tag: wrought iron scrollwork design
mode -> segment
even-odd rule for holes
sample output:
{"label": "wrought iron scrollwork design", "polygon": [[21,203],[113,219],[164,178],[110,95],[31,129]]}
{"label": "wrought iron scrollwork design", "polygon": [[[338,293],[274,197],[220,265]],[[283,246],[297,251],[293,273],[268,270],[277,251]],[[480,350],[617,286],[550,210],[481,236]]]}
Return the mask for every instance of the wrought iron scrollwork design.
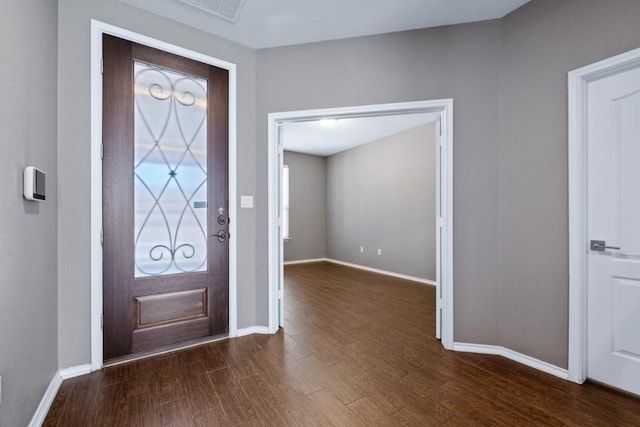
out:
{"label": "wrought iron scrollwork design", "polygon": [[207,238],[206,203],[196,201],[198,197],[206,197],[208,174],[206,160],[206,135],[207,99],[206,80],[135,62],[136,150],[134,169],[136,198],[140,203],[136,202],[135,255],[136,277],[152,276],[207,270]]}

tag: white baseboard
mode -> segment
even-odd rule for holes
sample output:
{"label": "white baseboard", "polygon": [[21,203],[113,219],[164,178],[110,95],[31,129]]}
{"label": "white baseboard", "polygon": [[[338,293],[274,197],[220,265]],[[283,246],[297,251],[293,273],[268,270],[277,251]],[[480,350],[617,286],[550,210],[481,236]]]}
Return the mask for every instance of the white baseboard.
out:
{"label": "white baseboard", "polygon": [[237,331],[237,335],[235,336],[240,337],[245,336],[253,334],[269,334],[269,328],[265,326],[253,326],[251,327],[239,329]]}
{"label": "white baseboard", "polygon": [[61,369],[55,373],[50,383],[41,400],[39,405],[30,422],[28,427],[40,427],[43,423],[61,385],[64,380],[91,373],[91,364],[85,364],[63,369]]}
{"label": "white baseboard", "polygon": [[380,274],[403,279],[417,282],[434,286],[436,285],[435,281],[430,280],[413,276],[388,271],[365,266],[327,258],[325,261],[332,263],[346,266]]}
{"label": "white baseboard", "polygon": [[83,365],[80,365],[59,370],[59,373],[63,380],[77,377],[83,375],[91,373],[92,369],[91,364],[87,364]]}
{"label": "white baseboard", "polygon": [[326,258],[318,258],[314,259],[306,259],[300,260],[288,261],[284,262],[284,265],[290,265],[303,264],[310,263],[323,262],[330,261]]}
{"label": "white baseboard", "polygon": [[54,375],[39,404],[29,424],[29,427],[40,427],[43,423],[61,385],[63,380],[59,370]]}
{"label": "white baseboard", "polygon": [[284,265],[291,265],[311,263],[322,262],[327,262],[342,265],[367,271],[403,279],[435,286],[436,285],[435,281],[417,277],[374,268],[333,259],[329,258],[319,258],[315,259],[308,259],[284,262]]}
{"label": "white baseboard", "polygon": [[499,346],[475,344],[463,343],[454,343],[453,348],[454,351],[475,353],[496,355],[501,356],[525,365],[566,380],[568,379],[568,370],[556,366],[540,360],[506,348]]}

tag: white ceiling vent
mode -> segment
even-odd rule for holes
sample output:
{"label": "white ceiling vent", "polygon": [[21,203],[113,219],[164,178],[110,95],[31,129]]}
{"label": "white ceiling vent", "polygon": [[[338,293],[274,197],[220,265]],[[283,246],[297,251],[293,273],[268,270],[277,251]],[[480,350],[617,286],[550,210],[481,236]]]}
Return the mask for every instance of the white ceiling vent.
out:
{"label": "white ceiling vent", "polygon": [[232,22],[236,22],[246,0],[179,0],[180,2],[185,3],[205,11]]}

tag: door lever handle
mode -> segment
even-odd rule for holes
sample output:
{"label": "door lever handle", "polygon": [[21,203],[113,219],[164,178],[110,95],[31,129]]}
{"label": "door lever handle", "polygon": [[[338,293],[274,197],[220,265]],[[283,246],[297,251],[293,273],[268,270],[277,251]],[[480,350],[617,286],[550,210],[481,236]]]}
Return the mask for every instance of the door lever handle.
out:
{"label": "door lever handle", "polygon": [[603,252],[607,249],[619,250],[620,248],[621,247],[606,246],[606,241],[598,240],[591,240],[590,243],[590,249],[593,251]]}

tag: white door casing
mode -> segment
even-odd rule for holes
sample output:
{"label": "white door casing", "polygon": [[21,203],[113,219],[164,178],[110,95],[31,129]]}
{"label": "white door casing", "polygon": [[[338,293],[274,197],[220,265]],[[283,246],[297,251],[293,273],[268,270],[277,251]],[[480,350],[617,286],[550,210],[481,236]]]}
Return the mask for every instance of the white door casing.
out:
{"label": "white door casing", "polygon": [[282,189],[284,162],[283,133],[283,126],[280,124],[277,125],[278,157],[278,183],[280,191],[278,193],[278,224],[279,236],[281,236],[278,240],[279,249],[278,250],[279,279],[278,296],[278,323],[280,326],[284,325],[284,289],[285,285],[284,278],[284,243],[283,232],[284,210],[284,204],[282,198]]}
{"label": "white door casing", "polygon": [[[569,196],[570,268],[569,347],[569,380],[581,383],[588,377],[637,394],[640,381],[640,285],[640,220],[640,192],[636,191],[639,175],[636,171],[640,162],[640,77],[640,48],[579,69],[569,73]],[[606,245],[621,248],[602,251],[590,251],[590,240],[606,240]]]}
{"label": "white door casing", "polygon": [[[437,284],[442,284],[442,255],[440,250],[436,250],[436,265],[437,263],[436,273],[436,339],[442,339],[442,323],[443,301],[442,286]],[[442,120],[436,121],[436,150],[435,163],[436,189],[442,189],[442,173],[443,171],[442,164],[444,160],[443,145]],[[443,219],[442,191],[436,191],[436,228],[435,232],[436,238],[436,248],[441,248],[443,231]]]}
{"label": "white door casing", "polygon": [[590,250],[588,257],[588,377],[624,390],[640,395],[640,68],[635,68],[589,83],[588,88],[587,126],[588,140],[588,203],[588,232],[589,240],[605,241],[611,249]]}
{"label": "white door casing", "polygon": [[345,118],[401,114],[409,114],[427,112],[440,114],[440,180],[438,184],[439,200],[439,217],[438,267],[437,288],[440,319],[439,328],[441,342],[446,349],[453,349],[454,344],[453,331],[453,190],[453,99],[448,99],[334,108],[274,113],[268,114],[268,149],[269,253],[269,333],[275,333],[281,325],[281,310],[279,294],[283,281],[282,268],[282,238],[278,220],[281,213],[280,183],[281,169],[278,144],[281,124],[292,121],[315,120],[322,118]]}

